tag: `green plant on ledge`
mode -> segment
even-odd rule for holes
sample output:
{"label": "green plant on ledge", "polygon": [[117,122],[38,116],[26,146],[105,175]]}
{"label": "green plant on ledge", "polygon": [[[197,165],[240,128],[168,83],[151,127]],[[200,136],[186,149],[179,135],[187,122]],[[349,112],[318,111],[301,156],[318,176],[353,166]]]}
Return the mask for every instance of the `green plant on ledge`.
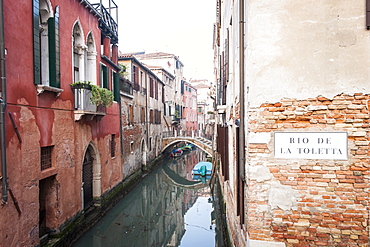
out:
{"label": "green plant on ledge", "polygon": [[74,89],[79,89],[83,88],[86,89],[91,90],[91,97],[90,99],[91,103],[98,106],[101,105],[104,107],[108,107],[112,105],[114,96],[113,97],[113,92],[105,88],[101,88],[100,86],[94,85],[89,81],[85,82],[87,81],[79,82],[72,83],[71,86]]}
{"label": "green plant on ledge", "polygon": [[112,105],[113,103],[113,92],[105,88],[101,88],[101,87],[95,85],[91,85],[92,89],[91,88],[92,96],[90,99],[91,102],[96,105],[101,105],[104,107],[108,107]]}
{"label": "green plant on ledge", "polygon": [[71,84],[70,84],[73,90],[74,89],[87,89],[91,90],[91,82],[89,81],[77,81],[79,82],[75,82]]}

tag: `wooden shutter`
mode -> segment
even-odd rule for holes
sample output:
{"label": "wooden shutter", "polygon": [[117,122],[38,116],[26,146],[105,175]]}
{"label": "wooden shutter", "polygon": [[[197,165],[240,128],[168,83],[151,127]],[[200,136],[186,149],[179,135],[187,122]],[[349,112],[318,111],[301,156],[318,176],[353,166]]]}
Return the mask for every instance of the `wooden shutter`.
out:
{"label": "wooden shutter", "polygon": [[217,128],[217,151],[220,155],[221,159],[221,164],[222,176],[223,174],[225,180],[229,180],[229,173],[228,154],[228,128],[227,126],[223,127],[220,125],[218,125]]}
{"label": "wooden shutter", "polygon": [[154,123],[154,114],[153,110],[150,110],[150,123]]}
{"label": "wooden shutter", "polygon": [[162,103],[165,103],[165,88],[162,84]]}
{"label": "wooden shutter", "polygon": [[145,109],[143,106],[141,109],[141,123],[145,123]]}
{"label": "wooden shutter", "polygon": [[366,26],[369,31],[370,28],[370,0],[366,0]]}
{"label": "wooden shutter", "polygon": [[105,65],[101,65],[101,69],[102,77],[101,87],[106,88],[108,88],[108,69]]}
{"label": "wooden shutter", "polygon": [[150,97],[152,97],[153,99],[154,95],[154,83],[153,78],[150,78]]}
{"label": "wooden shutter", "polygon": [[133,109],[133,105],[129,105],[129,124],[133,124],[133,120],[134,118],[133,113],[134,115]]}
{"label": "wooden shutter", "polygon": [[113,75],[113,87],[114,101],[119,102],[120,102],[120,81],[119,74],[114,72]]}
{"label": "wooden shutter", "polygon": [[239,161],[240,153],[239,146],[240,131],[240,127],[236,127],[236,156],[236,168],[237,188],[237,215],[240,216],[240,224],[243,225],[244,223],[244,217],[245,211],[244,198],[245,194],[244,191],[245,183],[242,176],[241,172],[242,168],[241,166],[244,166],[244,164],[240,164],[240,159]]}
{"label": "wooden shutter", "polygon": [[159,92],[158,87],[158,81],[155,81],[154,85],[155,89],[155,95],[154,95],[156,100],[158,100],[158,90]]}
{"label": "wooden shutter", "polygon": [[48,19],[48,32],[49,52],[49,74],[50,86],[60,88],[60,63],[59,30],[59,6],[57,6],[55,10],[55,14],[54,17]]}
{"label": "wooden shutter", "polygon": [[41,84],[41,54],[40,47],[39,18],[39,0],[33,0],[33,46],[34,72],[34,83],[37,84]]}

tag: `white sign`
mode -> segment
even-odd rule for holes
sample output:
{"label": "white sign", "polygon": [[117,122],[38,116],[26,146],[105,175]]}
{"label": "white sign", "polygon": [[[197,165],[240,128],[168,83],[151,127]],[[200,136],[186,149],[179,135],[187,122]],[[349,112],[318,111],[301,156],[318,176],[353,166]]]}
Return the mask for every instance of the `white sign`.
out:
{"label": "white sign", "polygon": [[348,139],[347,132],[274,132],[274,148],[275,158],[294,159],[321,159],[344,160],[348,160]]}

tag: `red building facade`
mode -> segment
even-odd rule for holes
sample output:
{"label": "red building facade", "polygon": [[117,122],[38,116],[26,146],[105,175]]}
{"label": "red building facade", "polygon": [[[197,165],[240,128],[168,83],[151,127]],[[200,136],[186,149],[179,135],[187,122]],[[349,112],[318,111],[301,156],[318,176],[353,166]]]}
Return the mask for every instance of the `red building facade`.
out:
{"label": "red building facade", "polygon": [[198,130],[198,124],[197,103],[197,89],[190,84],[190,83],[183,81],[182,84],[182,88],[181,90],[183,98],[183,105],[182,116],[185,120],[185,130],[187,135],[194,135]]}
{"label": "red building facade", "polygon": [[[1,234],[0,241],[2,246],[36,246],[46,236],[64,231],[73,220],[101,204],[102,198],[123,179],[122,175],[119,82],[117,60],[117,25],[105,25],[111,23],[111,17],[101,4],[91,4],[87,1],[63,0],[47,0],[17,1],[3,0],[2,22],[4,27],[3,44],[4,66],[1,71],[2,75],[2,90],[4,126],[1,181],[2,201],[0,208],[0,230]],[[113,92],[113,103],[105,107],[91,104],[91,86],[72,90],[71,83],[86,84],[88,83],[107,89],[102,93]]]}

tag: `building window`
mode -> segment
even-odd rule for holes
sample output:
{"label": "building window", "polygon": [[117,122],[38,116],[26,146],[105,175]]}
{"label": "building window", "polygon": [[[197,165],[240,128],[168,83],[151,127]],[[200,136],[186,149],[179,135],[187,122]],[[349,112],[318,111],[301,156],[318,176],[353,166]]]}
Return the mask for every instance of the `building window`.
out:
{"label": "building window", "polygon": [[108,67],[103,64],[101,64],[101,87],[104,88],[108,89],[109,81]]}
{"label": "building window", "polygon": [[33,32],[34,76],[34,83],[38,85],[48,86],[60,88],[60,60],[59,37],[59,7],[55,7],[54,13],[49,1],[43,0],[33,0]]}
{"label": "building window", "polygon": [[153,98],[154,98],[154,82],[153,78],[150,78],[150,97]]}
{"label": "building window", "polygon": [[110,151],[112,159],[114,157],[115,157],[116,142],[115,141],[115,134],[113,134],[111,135],[110,146]]}
{"label": "building window", "polygon": [[154,112],[151,108],[150,113],[150,123],[154,123]]}
{"label": "building window", "polygon": [[158,85],[158,81],[155,81],[155,85],[154,83],[155,89],[154,88],[155,92],[155,96],[154,94],[156,100],[158,100],[158,90],[159,92]]}
{"label": "building window", "polygon": [[163,85],[162,87],[162,102],[164,105],[165,101],[165,89]]}
{"label": "building window", "polygon": [[140,88],[144,87],[143,86],[144,80],[144,74],[142,70],[140,73]]}
{"label": "building window", "polygon": [[133,65],[132,72],[132,79],[134,86],[134,90],[138,91],[140,90],[139,79],[139,69],[138,67]]}
{"label": "building window", "polygon": [[120,90],[124,93],[129,95],[133,95],[133,89],[132,85],[130,81],[121,77],[120,80]]}
{"label": "building window", "polygon": [[133,110],[133,105],[129,105],[129,110],[128,115],[129,113],[128,118],[128,123],[129,125],[133,125],[134,121],[133,120],[134,118],[133,113],[134,115]]}
{"label": "building window", "polygon": [[41,147],[41,170],[44,170],[52,167],[52,156],[53,146],[48,146],[46,147]]}
{"label": "building window", "polygon": [[97,77],[96,60],[97,54],[96,49],[95,40],[93,36],[92,32],[90,32],[87,38],[86,46],[87,48],[87,58],[85,71],[86,77],[86,81],[90,81],[92,85],[97,85]]}
{"label": "building window", "polygon": [[145,108],[143,107],[141,107],[141,123],[145,123]]}
{"label": "building window", "polygon": [[114,101],[119,102],[120,102],[121,98],[120,100],[120,89],[121,85],[120,85],[121,83],[119,74],[115,72],[114,71],[112,75],[113,79],[113,89]]}

